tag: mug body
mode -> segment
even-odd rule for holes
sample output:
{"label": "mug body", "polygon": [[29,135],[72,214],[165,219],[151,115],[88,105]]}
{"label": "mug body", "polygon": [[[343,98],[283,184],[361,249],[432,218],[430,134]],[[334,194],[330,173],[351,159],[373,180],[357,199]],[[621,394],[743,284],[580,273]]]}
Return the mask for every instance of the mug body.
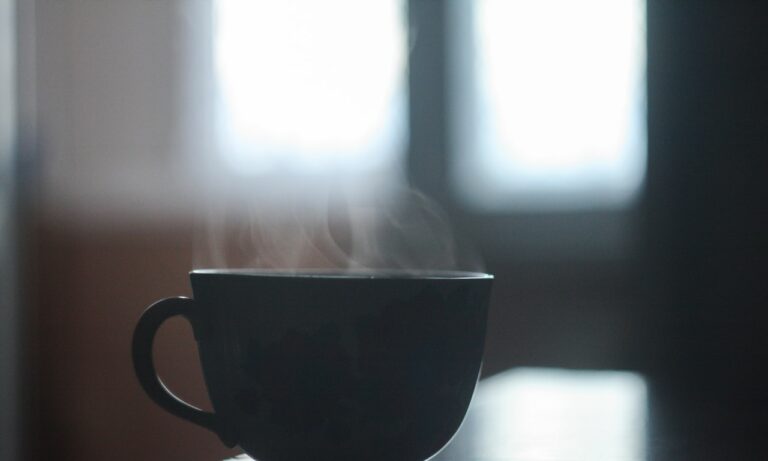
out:
{"label": "mug body", "polygon": [[432,273],[370,273],[348,274],[202,270],[190,273],[196,308],[191,318],[197,341],[206,382],[215,412],[226,438],[237,442],[250,456],[264,461],[310,459],[425,460],[448,442],[462,422],[479,376],[485,337],[488,302],[492,277],[485,274],[454,272]]}

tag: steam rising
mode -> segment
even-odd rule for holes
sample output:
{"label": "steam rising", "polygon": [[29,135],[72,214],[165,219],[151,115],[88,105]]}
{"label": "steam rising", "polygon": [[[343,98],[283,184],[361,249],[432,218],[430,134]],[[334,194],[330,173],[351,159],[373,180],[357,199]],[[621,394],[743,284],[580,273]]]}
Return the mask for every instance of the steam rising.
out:
{"label": "steam rising", "polygon": [[[344,39],[344,28],[298,35],[312,39],[295,51],[288,47],[276,54],[268,36],[266,41],[253,35],[252,15],[222,9],[219,20],[226,17],[228,34],[218,48],[219,79],[230,111],[221,122],[230,128],[267,143],[244,146],[244,150],[274,159],[278,174],[226,174],[226,179],[203,175],[210,183],[209,203],[196,234],[195,268],[278,269],[282,270],[327,269],[339,271],[386,271],[483,270],[479,259],[466,243],[459,243],[447,219],[436,203],[417,191],[402,185],[403,176],[394,161],[381,157],[350,177],[342,162],[334,163],[333,172],[314,171],[303,178],[290,167],[292,161],[312,165],[319,157],[347,152],[369,160],[380,150],[395,154],[403,137],[398,113],[404,100],[400,92],[405,62],[401,40],[406,37],[396,5],[385,2],[374,16],[359,8],[358,26],[368,21],[373,29],[365,30],[364,45]],[[307,48],[323,55],[319,69],[292,66],[293,61],[304,63]],[[376,58],[367,66],[349,56],[359,56],[359,49]],[[316,46],[316,36],[328,33],[332,40],[331,46]],[[352,80],[340,79],[337,67],[351,64],[354,69],[347,73]],[[399,121],[377,126],[383,114]],[[267,126],[278,127],[279,136],[261,131]],[[300,157],[288,155],[295,139]],[[259,43],[266,44],[262,54],[252,48]],[[223,151],[230,152],[229,139],[225,139]],[[350,113],[342,102],[354,102]],[[301,81],[301,88],[293,88],[290,82]],[[262,59],[275,55],[272,65]],[[300,101],[298,111],[290,101]],[[293,51],[297,57],[286,61]],[[263,80],[271,75],[276,81]],[[347,95],[337,101],[337,94]]]}
{"label": "steam rising", "polygon": [[482,270],[480,260],[465,244],[459,245],[445,215],[435,202],[416,190],[403,187],[374,188],[364,193],[360,189],[346,190],[340,188],[319,193],[317,189],[305,188],[313,193],[301,192],[296,187],[278,197],[263,197],[259,200],[230,200],[213,205],[197,234],[194,267],[199,268],[250,268],[291,270],[312,269],[329,269],[345,271],[389,270],[408,271],[443,270]]}

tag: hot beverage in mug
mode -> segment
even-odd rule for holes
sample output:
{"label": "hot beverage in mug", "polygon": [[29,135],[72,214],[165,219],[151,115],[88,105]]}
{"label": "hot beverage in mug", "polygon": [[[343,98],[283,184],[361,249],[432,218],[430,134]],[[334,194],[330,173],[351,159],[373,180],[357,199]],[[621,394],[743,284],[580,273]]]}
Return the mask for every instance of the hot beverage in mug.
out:
{"label": "hot beverage in mug", "polygon": [[[478,378],[482,359],[492,275],[468,272],[311,272],[297,273],[249,270],[195,270],[190,275],[194,298],[169,298],[153,304],[143,313],[133,336],[133,357],[136,373],[143,388],[154,401],[169,412],[215,432],[227,446],[239,445],[247,454],[261,461],[308,460],[380,460],[421,461],[433,455],[449,441],[464,418]],[[210,414],[182,402],[167,390],[155,372],[151,353],[155,332],[166,319],[178,315],[186,317],[192,325],[213,410]]]}

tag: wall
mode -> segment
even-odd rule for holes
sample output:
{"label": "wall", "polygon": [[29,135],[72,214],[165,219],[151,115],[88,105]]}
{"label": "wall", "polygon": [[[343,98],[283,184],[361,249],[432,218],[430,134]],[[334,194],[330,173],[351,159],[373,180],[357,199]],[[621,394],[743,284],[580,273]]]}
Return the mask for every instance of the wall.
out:
{"label": "wall", "polygon": [[[37,277],[39,316],[37,339],[37,372],[34,377],[39,391],[38,437],[31,447],[30,459],[94,460],[99,459],[144,460],[163,459],[208,460],[222,459],[233,452],[225,450],[215,435],[172,416],[159,408],[147,398],[134,376],[130,354],[131,335],[139,315],[152,301],[175,295],[190,295],[187,275],[191,262],[192,235],[186,226],[174,226],[163,229],[82,232],[41,223],[37,230],[39,255]],[[185,321],[174,318],[161,329],[156,345],[156,359],[159,372],[171,389],[181,397],[198,405],[208,405],[191,329]]]}
{"label": "wall", "polygon": [[205,118],[210,115],[204,95],[211,93],[199,89],[206,79],[209,18],[206,14],[207,2],[198,0],[126,1],[75,0],[69,1],[37,0],[35,15],[34,50],[36,75],[26,77],[36,81],[36,111],[38,159],[36,166],[40,179],[39,197],[45,213],[70,223],[86,222],[108,227],[118,227],[132,221],[153,221],[187,216],[192,209],[201,182],[194,168],[206,171],[206,162],[212,154]]}

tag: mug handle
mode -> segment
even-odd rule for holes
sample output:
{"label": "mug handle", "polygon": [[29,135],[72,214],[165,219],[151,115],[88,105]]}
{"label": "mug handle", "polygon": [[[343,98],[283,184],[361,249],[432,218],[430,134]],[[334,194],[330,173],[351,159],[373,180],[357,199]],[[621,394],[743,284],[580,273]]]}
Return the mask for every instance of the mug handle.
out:
{"label": "mug handle", "polygon": [[189,321],[194,312],[194,300],[183,297],[161,299],[147,308],[142,315],[134,331],[132,343],[132,355],[135,373],[143,389],[154,402],[170,413],[210,430],[218,435],[227,446],[232,447],[235,443],[228,443],[219,427],[216,415],[202,410],[185,402],[174,395],[160,379],[156,372],[152,353],[155,336],[158,329],[165,320],[177,315],[183,316]]}

